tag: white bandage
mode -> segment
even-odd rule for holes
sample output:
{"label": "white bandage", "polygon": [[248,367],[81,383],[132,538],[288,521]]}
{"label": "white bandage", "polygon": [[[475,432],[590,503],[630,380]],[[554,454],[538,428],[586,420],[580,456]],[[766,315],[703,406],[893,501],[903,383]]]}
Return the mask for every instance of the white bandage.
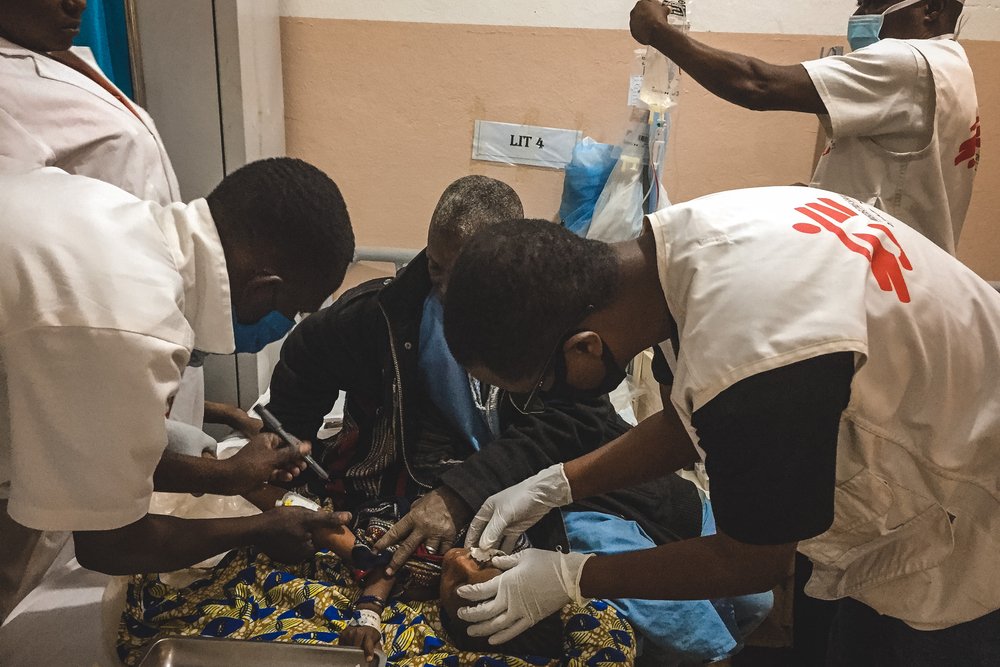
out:
{"label": "white bandage", "polygon": [[275,501],[275,507],[301,507],[315,511],[317,511],[322,508],[319,504],[301,495],[288,490],[280,500]]}

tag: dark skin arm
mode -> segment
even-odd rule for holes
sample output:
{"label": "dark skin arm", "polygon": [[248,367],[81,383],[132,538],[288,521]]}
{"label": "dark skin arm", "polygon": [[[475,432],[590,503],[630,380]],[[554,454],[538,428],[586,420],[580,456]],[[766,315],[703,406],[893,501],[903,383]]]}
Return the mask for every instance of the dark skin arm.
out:
{"label": "dark skin arm", "polygon": [[[798,540],[822,533],[833,520],[834,475],[840,416],[849,403],[855,361],[852,352],[841,352],[810,359],[742,380],[695,413],[693,420],[708,456],[709,473],[716,465],[716,515],[721,527],[717,535],[682,541],[647,551],[591,559],[585,564],[580,585],[585,596],[603,597],[613,589],[615,595],[672,599],[699,599],[759,592],[772,588],[786,578]],[[766,497],[779,499],[771,505],[732,491],[727,482],[739,489],[733,476],[753,467],[731,454],[742,446],[759,457],[777,442],[793,443],[780,456],[782,473],[770,478],[755,475]],[[777,532],[781,540],[796,540],[775,544],[750,544],[741,540],[755,540],[766,528],[767,518],[794,523],[794,528]],[[783,496],[776,487],[785,475],[805,475],[810,485]],[[764,528],[754,527],[743,510],[747,502],[763,519]],[[812,508],[807,517],[796,517],[796,505]],[[739,540],[727,533],[725,517],[731,519],[730,532],[741,535]],[[575,496],[578,484],[570,477]],[[770,460],[769,470],[778,465]],[[661,384],[663,395],[669,389]]]}
{"label": "dark skin arm", "polygon": [[586,597],[605,598],[612,597],[654,599],[707,599],[763,592],[772,589],[787,578],[797,543],[774,545],[752,545],[739,542],[719,532],[711,536],[680,541],[652,549],[592,558],[586,562],[581,578],[581,593]]}
{"label": "dark skin arm", "polygon": [[159,515],[146,515],[134,523],[115,530],[73,532],[78,561],[86,568],[113,575],[171,571],[190,566],[204,559],[235,548],[256,545],[273,558],[282,562],[300,562],[316,552],[312,533],[328,528],[337,528],[351,519],[348,513],[315,512],[301,508],[281,508],[250,517],[193,520]]}
{"label": "dark skin arm", "polygon": [[306,468],[302,455],[309,453],[311,446],[305,443],[297,449],[285,445],[273,434],[259,434],[238,452],[228,459],[219,460],[212,458],[188,456],[165,451],[154,473],[154,488],[158,491],[185,493],[211,493],[223,495],[240,495],[257,488],[263,484],[272,481],[289,482]]}
{"label": "dark skin arm", "polygon": [[205,423],[222,424],[227,426],[249,438],[260,432],[263,426],[263,422],[250,416],[236,406],[217,402],[205,401],[204,406],[204,419]]}
{"label": "dark skin arm", "polygon": [[[340,635],[340,645],[358,647],[364,650],[366,659],[370,662],[375,658],[375,650],[381,648],[382,633],[374,628],[365,626],[347,626]],[[373,572],[369,577],[361,595],[373,595],[385,600],[390,594],[395,582],[395,577],[388,575],[383,571],[377,573]],[[366,602],[356,605],[355,609],[365,609],[373,611],[381,615],[383,608],[378,604]]]}
{"label": "dark skin arm", "polygon": [[751,57],[714,48],[698,42],[668,23],[666,10],[658,0],[640,0],[633,9],[630,18],[630,28],[633,36],[639,43],[652,46],[669,58],[710,92],[734,104],[753,110],[782,110],[826,115],[826,108],[805,68],[800,65],[776,65]]}
{"label": "dark skin arm", "polygon": [[[699,458],[688,434],[672,406],[668,402],[664,410],[651,416],[623,435],[600,448],[564,464],[564,472],[569,482],[574,500],[586,498],[655,479],[695,463]],[[636,466],[634,461],[642,461],[644,465]]]}
{"label": "dark skin arm", "polygon": [[[339,525],[334,527],[321,527],[313,530],[312,535],[314,546],[320,549],[329,549],[346,561],[350,561],[352,548],[356,545],[356,538],[347,526]],[[277,509],[276,503],[284,496],[285,490],[275,486],[265,485],[242,495],[264,513]]]}

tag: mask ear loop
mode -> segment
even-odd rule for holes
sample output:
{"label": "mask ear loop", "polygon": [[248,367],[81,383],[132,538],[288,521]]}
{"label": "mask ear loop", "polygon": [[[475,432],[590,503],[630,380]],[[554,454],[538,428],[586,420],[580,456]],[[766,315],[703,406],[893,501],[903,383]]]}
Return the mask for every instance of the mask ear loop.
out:
{"label": "mask ear loop", "polygon": [[968,20],[969,16],[964,12],[960,15],[954,33],[954,39],[957,41],[960,35]]}
{"label": "mask ear loop", "polygon": [[884,10],[880,15],[885,16],[896,11],[918,4],[925,0],[902,0],[894,4]]}

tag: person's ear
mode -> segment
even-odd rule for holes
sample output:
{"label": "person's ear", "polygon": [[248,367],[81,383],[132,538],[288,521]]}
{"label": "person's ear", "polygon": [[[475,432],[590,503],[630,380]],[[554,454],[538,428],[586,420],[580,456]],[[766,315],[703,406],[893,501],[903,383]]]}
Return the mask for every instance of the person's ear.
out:
{"label": "person's ear", "polygon": [[233,301],[239,320],[248,323],[257,321],[276,308],[279,292],[285,282],[281,277],[269,272],[263,271],[251,278],[244,286],[237,301]]}
{"label": "person's ear", "polygon": [[923,22],[926,24],[935,24],[942,18],[942,14],[944,11],[947,0],[929,0],[925,6]]}
{"label": "person's ear", "polygon": [[577,355],[601,359],[604,347],[603,342],[599,335],[592,331],[581,331],[569,337],[563,347],[564,356],[568,359],[573,355]]}

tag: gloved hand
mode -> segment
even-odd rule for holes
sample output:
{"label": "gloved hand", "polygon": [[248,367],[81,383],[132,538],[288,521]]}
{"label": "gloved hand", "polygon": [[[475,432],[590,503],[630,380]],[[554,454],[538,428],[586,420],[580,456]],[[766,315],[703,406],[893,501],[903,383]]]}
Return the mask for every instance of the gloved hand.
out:
{"label": "gloved hand", "polygon": [[563,470],[563,463],[558,463],[517,484],[487,498],[471,522],[465,541],[466,546],[490,549],[498,547],[504,537],[521,534],[536,523],[553,508],[564,506],[573,502],[570,486]]}
{"label": "gloved hand", "polygon": [[388,566],[387,574],[397,571],[422,542],[429,552],[443,555],[453,546],[459,525],[464,524],[471,513],[471,509],[460,496],[447,487],[441,487],[426,494],[413,503],[409,512],[390,529],[374,546],[375,552],[380,552],[395,544],[399,544]]}
{"label": "gloved hand", "polygon": [[487,600],[477,605],[459,608],[457,615],[463,620],[474,624],[467,629],[469,636],[489,636],[489,644],[496,645],[510,640],[572,601],[581,606],[588,601],[580,594],[580,581],[584,564],[593,554],[565,553],[535,549],[528,549],[512,555],[493,557],[492,564],[505,572],[484,583],[458,587],[457,592],[463,598],[474,601]]}

